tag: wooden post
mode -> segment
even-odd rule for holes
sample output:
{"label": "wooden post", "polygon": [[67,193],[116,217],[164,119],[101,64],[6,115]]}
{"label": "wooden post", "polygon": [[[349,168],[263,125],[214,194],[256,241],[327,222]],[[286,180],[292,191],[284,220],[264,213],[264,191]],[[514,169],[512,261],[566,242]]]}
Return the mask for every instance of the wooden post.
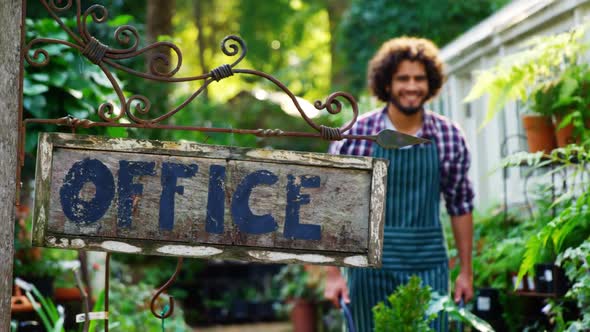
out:
{"label": "wooden post", "polygon": [[0,331],[10,331],[12,280],[13,276],[12,272],[14,249],[14,232],[16,185],[18,122],[20,92],[19,71],[21,67],[20,51],[21,47],[21,21],[23,6],[22,0],[5,0],[0,2],[0,134],[0,184],[0,234]]}

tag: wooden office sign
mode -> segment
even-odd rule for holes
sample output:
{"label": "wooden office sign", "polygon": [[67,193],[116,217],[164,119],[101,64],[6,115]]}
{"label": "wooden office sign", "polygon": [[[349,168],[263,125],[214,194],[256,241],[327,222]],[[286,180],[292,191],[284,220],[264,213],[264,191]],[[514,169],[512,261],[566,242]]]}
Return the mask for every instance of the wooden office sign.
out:
{"label": "wooden office sign", "polygon": [[130,139],[120,139],[68,134],[40,134],[37,160],[33,244],[39,246],[145,254],[289,263],[309,263],[348,266],[380,266],[381,261],[387,166],[386,161],[380,159],[301,152],[215,146],[184,142],[166,142]]}

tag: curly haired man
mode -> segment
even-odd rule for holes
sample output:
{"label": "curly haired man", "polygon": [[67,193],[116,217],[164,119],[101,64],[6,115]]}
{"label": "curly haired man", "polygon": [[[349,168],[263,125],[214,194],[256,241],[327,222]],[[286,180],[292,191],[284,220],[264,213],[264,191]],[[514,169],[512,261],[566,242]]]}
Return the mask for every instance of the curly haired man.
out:
{"label": "curly haired man", "polygon": [[[439,217],[440,196],[444,197],[446,208],[451,218],[453,232],[460,259],[460,272],[455,282],[454,301],[462,299],[468,301],[473,297],[471,256],[473,227],[472,216],[474,194],[468,175],[470,156],[464,136],[458,126],[443,116],[424,109],[424,104],[438,94],[444,81],[443,64],[439,56],[438,48],[429,40],[410,37],[390,39],[384,43],[369,63],[368,74],[369,90],[387,106],[361,116],[349,133],[360,135],[373,135],[384,129],[390,129],[431,140],[431,144],[423,144],[396,150],[386,150],[369,141],[355,140],[344,140],[333,143],[330,147],[330,153],[380,157],[390,160],[389,169],[383,256],[381,269],[352,268],[347,270],[346,281],[337,267],[328,267],[325,297],[338,306],[339,297],[350,303],[357,331],[373,331],[372,307],[380,301],[384,301],[398,286],[407,282],[412,275],[420,276],[422,281],[440,294],[447,294],[449,286],[448,261],[443,232]],[[436,331],[448,330],[446,316],[442,313],[431,325]]]}

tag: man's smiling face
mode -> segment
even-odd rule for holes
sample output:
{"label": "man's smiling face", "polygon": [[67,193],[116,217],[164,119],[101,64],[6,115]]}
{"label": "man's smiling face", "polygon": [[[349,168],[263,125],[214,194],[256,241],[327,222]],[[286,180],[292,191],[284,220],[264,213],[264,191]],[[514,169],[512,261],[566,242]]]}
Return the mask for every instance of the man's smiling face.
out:
{"label": "man's smiling face", "polygon": [[414,114],[421,110],[428,96],[429,92],[428,79],[425,67],[423,63],[419,61],[402,60],[398,66],[397,70],[393,75],[390,87],[390,100],[397,109],[403,113],[409,115]]}

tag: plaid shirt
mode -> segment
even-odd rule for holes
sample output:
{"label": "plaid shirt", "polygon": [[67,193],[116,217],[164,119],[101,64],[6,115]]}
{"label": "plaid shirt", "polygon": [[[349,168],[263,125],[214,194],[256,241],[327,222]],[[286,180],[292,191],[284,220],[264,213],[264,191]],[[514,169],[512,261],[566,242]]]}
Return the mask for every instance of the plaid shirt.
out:
{"label": "plaid shirt", "polygon": [[[457,125],[441,115],[425,110],[423,126],[417,136],[431,140],[437,145],[440,169],[440,181],[441,191],[445,199],[447,211],[451,216],[462,215],[472,211],[474,193],[467,173],[470,165],[470,154],[463,133]],[[381,110],[377,110],[360,116],[354,126],[346,133],[357,135],[375,135],[386,127],[385,121],[387,107]],[[372,156],[373,141],[367,140],[344,140],[334,142],[330,145],[329,153],[363,156]]]}

